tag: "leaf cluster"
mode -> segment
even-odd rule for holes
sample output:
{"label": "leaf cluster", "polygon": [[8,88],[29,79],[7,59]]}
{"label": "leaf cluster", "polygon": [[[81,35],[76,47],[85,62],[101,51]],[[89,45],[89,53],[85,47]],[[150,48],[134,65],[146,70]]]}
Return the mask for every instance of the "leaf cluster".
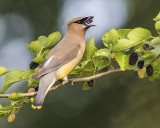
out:
{"label": "leaf cluster", "polygon": [[[159,35],[157,37],[153,37],[150,31],[146,29],[140,27],[132,29],[120,29],[118,30],[112,29],[107,32],[102,36],[102,41],[105,47],[100,49],[96,48],[94,38],[91,38],[86,45],[84,56],[74,69],[69,75],[74,77],[79,78],[91,76],[105,71],[119,67],[124,71],[129,70],[136,70],[140,79],[149,76],[149,80],[154,80],[160,78],[160,65],[159,67],[160,59],[160,12],[155,19],[154,17],[155,25],[155,29]],[[5,93],[6,90],[15,83],[23,80],[28,82],[28,87],[30,87],[29,92],[35,91],[35,89],[38,85],[39,79],[35,80],[31,77],[36,73],[37,69],[28,69],[24,71],[18,69],[10,71],[5,68],[0,66],[0,76],[6,75],[1,91],[1,93]],[[47,37],[41,36],[35,41],[33,41],[29,44],[27,44],[27,47],[32,54],[36,55],[32,61],[38,65],[42,65],[50,51],[50,47],[54,46],[60,39],[62,35],[58,32],[54,32]],[[13,93],[7,98],[11,101],[11,105],[3,107],[4,106],[0,105],[0,118],[5,118],[3,117],[8,116],[8,122],[12,122],[15,118],[15,115],[22,106],[26,103],[32,103],[34,99],[33,97],[24,97],[19,93]],[[94,80],[84,82],[83,86],[83,90],[87,90],[91,88],[95,84],[95,80]]]}
{"label": "leaf cluster", "polygon": [[[71,73],[71,75],[75,75],[75,77],[85,77],[93,75],[111,69],[109,68],[114,68],[116,62],[123,71],[128,70],[138,70],[138,74],[140,78],[144,78],[148,75],[150,80],[152,80],[160,78],[160,69],[158,65],[160,60],[159,58],[160,50],[160,37],[153,37],[150,31],[146,29],[138,27],[139,28],[131,29],[120,29],[118,30],[112,29],[105,33],[102,38],[102,41],[105,47],[101,49],[97,49],[94,44],[94,38],[91,38],[87,44],[86,47],[84,55],[81,61],[80,62]],[[156,30],[159,35],[159,30],[160,30],[157,22],[160,22],[160,14],[158,14],[158,15],[154,20],[156,21],[155,26]],[[85,82],[83,86],[83,90],[87,90],[91,88],[87,82]],[[152,48],[148,50],[144,49],[144,45],[146,45],[146,44]],[[149,69],[151,71],[146,71],[146,67],[150,65],[150,66],[154,67]],[[136,54],[137,57],[135,58],[132,57],[133,54]],[[140,67],[139,71],[138,67]]]}
{"label": "leaf cluster", "polygon": [[[2,88],[0,92],[2,94],[4,94],[7,89],[15,83],[21,81],[27,81],[28,85],[28,87],[36,88],[37,87],[39,83],[39,79],[35,80],[36,79],[32,79],[32,74],[33,76],[36,72],[36,69],[28,69],[24,71],[22,70],[17,69],[10,71],[5,68],[0,66],[0,76],[6,75],[3,84]],[[56,44],[59,40],[60,40],[61,36],[60,32],[55,32],[51,34],[47,37],[43,36],[41,36],[37,39],[39,40],[33,41],[29,44],[27,44],[27,47],[31,53],[35,54],[36,56],[32,61],[37,64],[40,65],[43,63],[48,54],[49,54],[50,50],[49,48]],[[9,101],[10,99],[11,104],[10,106],[2,107],[4,106],[0,105],[0,118],[2,118],[8,115],[9,115],[8,120],[8,122],[12,122],[14,120],[15,116],[15,115],[18,111],[23,105],[25,103],[31,103],[33,100],[33,98],[25,97],[22,96],[21,93],[12,93],[8,98]]]}

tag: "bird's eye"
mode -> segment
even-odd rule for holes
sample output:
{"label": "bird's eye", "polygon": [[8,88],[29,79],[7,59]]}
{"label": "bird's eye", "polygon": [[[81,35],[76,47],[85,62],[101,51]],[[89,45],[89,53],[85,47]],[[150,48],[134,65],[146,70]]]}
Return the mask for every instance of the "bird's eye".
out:
{"label": "bird's eye", "polygon": [[80,21],[82,20],[79,20],[74,23],[80,24],[84,24]]}

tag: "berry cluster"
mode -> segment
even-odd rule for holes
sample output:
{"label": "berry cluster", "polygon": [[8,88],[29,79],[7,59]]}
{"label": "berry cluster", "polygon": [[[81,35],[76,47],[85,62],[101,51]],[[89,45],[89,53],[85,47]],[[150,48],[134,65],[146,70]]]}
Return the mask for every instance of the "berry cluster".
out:
{"label": "berry cluster", "polygon": [[[130,55],[129,62],[130,65],[135,65],[137,63],[138,68],[141,69],[144,67],[144,61],[139,61],[138,60],[138,54],[135,52],[134,52]],[[146,72],[148,76],[152,76],[153,74],[153,68],[151,64],[146,67]],[[148,46],[148,44],[146,44],[145,47],[146,49]],[[136,62],[138,61],[138,63]]]}

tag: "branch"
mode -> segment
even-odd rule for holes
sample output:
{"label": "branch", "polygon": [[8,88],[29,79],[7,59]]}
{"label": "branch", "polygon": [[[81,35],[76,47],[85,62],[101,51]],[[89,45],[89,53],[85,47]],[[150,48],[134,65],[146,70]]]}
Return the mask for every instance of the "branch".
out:
{"label": "branch", "polygon": [[[101,73],[97,74],[92,76],[80,78],[72,78],[66,81],[63,81],[62,83],[54,85],[52,88],[51,87],[49,91],[52,91],[60,87],[65,85],[70,82],[71,82],[73,86],[73,83],[77,82],[81,82],[88,81],[99,78],[103,76],[106,76],[110,74],[121,72],[124,72],[120,69],[114,69]],[[29,93],[23,93],[21,94],[25,97],[29,97],[33,96],[37,94],[37,92],[33,92]],[[9,98],[7,97],[11,94],[0,94],[0,98]]]}

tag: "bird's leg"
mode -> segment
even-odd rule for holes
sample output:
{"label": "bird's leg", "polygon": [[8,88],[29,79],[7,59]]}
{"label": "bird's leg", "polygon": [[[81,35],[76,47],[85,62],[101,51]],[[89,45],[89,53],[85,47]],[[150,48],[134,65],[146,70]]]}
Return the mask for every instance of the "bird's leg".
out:
{"label": "bird's leg", "polygon": [[69,81],[68,77],[66,75],[63,79],[63,81]]}
{"label": "bird's leg", "polygon": [[57,81],[59,81],[62,85],[64,82],[68,82],[69,80],[67,76],[65,76],[65,77]]}

